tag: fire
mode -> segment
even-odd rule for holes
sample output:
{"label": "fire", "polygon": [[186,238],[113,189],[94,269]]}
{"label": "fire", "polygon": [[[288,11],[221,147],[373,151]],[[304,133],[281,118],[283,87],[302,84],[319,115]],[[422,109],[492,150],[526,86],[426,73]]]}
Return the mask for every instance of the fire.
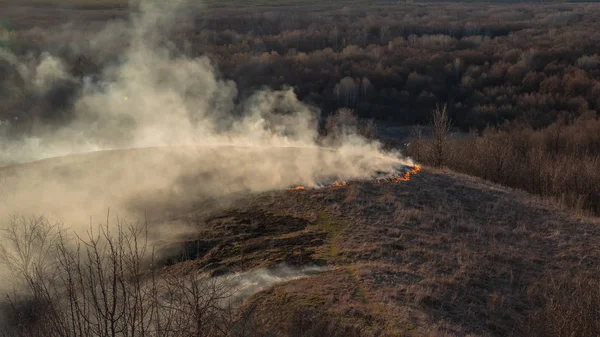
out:
{"label": "fire", "polygon": [[398,177],[391,178],[390,181],[394,183],[397,183],[403,181],[409,181],[410,179],[410,172],[405,172],[402,176]]}
{"label": "fire", "polygon": [[[422,168],[418,165],[414,165],[409,171],[405,172],[400,176],[389,178],[374,180],[370,183],[379,184],[387,182],[396,183],[408,181],[410,180],[411,176],[417,174]],[[344,181],[336,181],[326,187],[329,188],[333,188],[347,186],[352,182]],[[305,186],[299,185],[294,187],[289,188],[287,189],[291,191],[306,190]]]}
{"label": "fire", "polygon": [[348,182],[344,181],[340,182],[336,181],[332,184],[328,185],[328,188],[332,188],[346,186],[349,184]]}
{"label": "fire", "polygon": [[417,165],[416,165],[411,168],[409,172],[404,172],[401,176],[389,178],[387,179],[381,179],[373,180],[372,183],[379,184],[384,182],[388,182],[397,183],[410,180],[410,176],[416,174],[421,170],[421,166]]}

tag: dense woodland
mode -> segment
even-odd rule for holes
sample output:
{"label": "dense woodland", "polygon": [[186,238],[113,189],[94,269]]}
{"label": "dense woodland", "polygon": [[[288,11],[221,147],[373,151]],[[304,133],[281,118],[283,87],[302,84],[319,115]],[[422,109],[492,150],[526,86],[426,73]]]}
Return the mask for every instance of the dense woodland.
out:
{"label": "dense woodland", "polygon": [[[172,34],[173,47],[192,56],[209,55],[222,76],[237,82],[240,98],[263,86],[277,89],[291,85],[302,101],[321,107],[324,117],[341,107],[353,108],[362,117],[400,124],[427,123],[436,104],[447,103],[450,117],[463,131],[518,120],[534,128],[546,127],[558,119],[571,121],[583,114],[600,109],[600,7],[594,4],[507,5],[495,4],[401,4],[379,6],[263,7],[240,9],[227,8],[208,10],[198,14],[191,23],[181,24]],[[44,49],[67,60],[72,75],[80,79],[100,73],[105,66],[118,61],[118,55],[124,46],[117,40],[100,48],[86,40],[84,31],[97,30],[103,23],[82,17],[79,21],[63,27],[61,19],[51,22],[33,20],[28,24],[17,20],[8,34],[10,52],[35,58]],[[76,96],[80,83],[63,83],[39,98],[25,86],[19,86],[18,74],[4,58],[0,63],[1,77],[2,117],[17,116],[22,120],[40,117],[54,118],[58,111],[68,110],[72,97]],[[124,13],[115,12],[112,17],[118,17]]]}
{"label": "dense woodland", "polygon": [[[519,119],[534,127],[547,126],[560,116],[571,119],[600,107],[600,38],[597,21],[600,12],[592,7],[473,7],[454,5],[438,7],[398,6],[370,10],[367,15],[359,10],[341,10],[295,18],[273,13],[271,20],[215,20],[215,25],[223,28],[219,33],[206,29],[192,37],[199,42],[191,45],[207,46],[225,76],[235,79],[242,88],[291,85],[302,99],[322,107],[325,113],[344,106],[355,109],[360,116],[408,124],[427,122],[436,103],[448,102],[451,119],[464,130]],[[245,22],[241,28],[237,22]]]}

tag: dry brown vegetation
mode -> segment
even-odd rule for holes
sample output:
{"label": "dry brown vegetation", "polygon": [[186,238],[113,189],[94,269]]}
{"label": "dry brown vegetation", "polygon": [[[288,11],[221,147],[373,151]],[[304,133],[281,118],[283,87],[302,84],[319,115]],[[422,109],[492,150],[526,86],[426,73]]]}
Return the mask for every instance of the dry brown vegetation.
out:
{"label": "dry brown vegetation", "polygon": [[476,179],[454,174],[428,171],[420,173],[406,183],[375,185],[365,183],[334,189],[310,191],[289,191],[284,199],[277,194],[257,200],[250,206],[275,210],[279,213],[312,219],[312,225],[304,230],[328,233],[323,247],[313,257],[337,267],[333,271],[277,286],[250,299],[257,313],[269,327],[285,334],[286,324],[279,324],[281,316],[291,320],[299,308],[316,308],[344,323],[360,328],[363,335],[418,336],[427,334],[448,335],[504,336],[509,335],[545,336],[542,332],[554,329],[543,319],[563,312],[554,306],[555,298],[563,298],[561,305],[570,310],[567,317],[578,317],[579,323],[568,326],[587,330],[563,329],[577,336],[592,336],[586,333],[593,330],[597,309],[593,301],[583,302],[567,295],[570,288],[583,289],[586,283],[598,279],[596,266],[600,257],[597,247],[599,230],[596,223],[579,219],[534,200],[529,196]]}
{"label": "dry brown vegetation", "polygon": [[[446,165],[454,170],[477,176],[508,186],[525,190],[532,193],[553,199],[561,205],[574,209],[579,212],[591,212],[600,215],[600,177],[598,168],[600,164],[600,121],[592,115],[587,114],[574,121],[564,120],[557,121],[547,128],[539,130],[534,130],[523,124],[506,124],[500,127],[489,127],[479,134],[474,132],[470,135],[451,138],[447,141],[443,151]],[[435,142],[427,138],[416,138],[407,149],[408,154],[417,156],[424,162],[434,164],[438,163]]]}
{"label": "dry brown vegetation", "polygon": [[[194,234],[162,251],[153,268],[143,263],[132,248],[131,234],[121,231],[112,238],[107,231],[74,244],[80,251],[64,244],[60,235],[49,237],[37,220],[17,219],[5,234],[12,243],[24,238],[19,228],[40,231],[29,244],[48,248],[39,238],[50,238],[60,265],[48,280],[47,270],[7,259],[23,277],[29,298],[8,301],[15,334],[25,336],[128,335],[143,335],[280,336],[600,336],[600,297],[599,293],[600,229],[597,219],[585,216],[587,212],[600,213],[600,122],[596,117],[600,104],[600,7],[591,4],[499,5],[436,4],[410,4],[363,7],[326,7],[215,10],[172,32],[173,47],[188,55],[209,55],[223,77],[237,81],[240,99],[262,85],[277,89],[290,84],[301,100],[323,108],[323,131],[333,143],[348,131],[374,137],[374,123],[363,124],[357,116],[410,124],[431,122],[431,112],[439,102],[448,102],[434,111],[433,132],[416,132],[406,151],[418,161],[456,171],[427,168],[409,181],[396,184],[356,183],[331,189],[286,191],[247,196],[226,208],[207,212],[208,204],[185,203],[164,216],[170,221],[184,223],[195,229]],[[42,96],[32,91],[8,61],[0,61],[0,122],[9,120],[14,133],[34,133],[39,122],[65,123],[85,78],[92,79],[117,60],[123,46],[116,43],[102,53],[83,42],[87,34],[59,25],[71,17],[85,23],[89,33],[108,19],[125,17],[122,9],[90,11],[11,8],[5,13],[14,23],[6,46],[19,57],[37,59],[44,49],[66,61],[74,80],[58,83]],[[332,267],[326,272],[280,284],[252,296],[239,310],[224,310],[212,300],[225,296],[216,283],[195,284],[198,275],[222,276],[235,271],[274,266],[282,263],[294,266],[319,265]],[[156,287],[140,294],[139,275],[150,281],[160,279],[169,295],[166,302],[156,301]],[[471,135],[450,134],[452,124],[465,130],[473,128]],[[555,203],[539,200],[521,190],[552,199]]]}
{"label": "dry brown vegetation", "polygon": [[[177,27],[172,34],[173,47],[189,55],[209,55],[223,76],[236,81],[242,98],[263,85],[274,89],[290,85],[303,101],[319,106],[326,115],[340,108],[353,108],[360,116],[407,124],[428,122],[430,112],[438,103],[447,102],[450,116],[457,126],[467,130],[471,127],[482,129],[488,124],[501,124],[506,120],[520,120],[535,128],[546,126],[565,114],[574,118],[599,108],[600,72],[599,6],[591,4],[543,4],[538,5],[464,4],[445,3],[432,5],[418,4],[331,6],[232,8],[212,9],[208,12],[198,12],[191,24]],[[11,35],[10,49],[18,55],[45,50],[64,59],[70,66],[71,73],[78,78],[92,77],[118,60],[118,53],[124,48],[118,40],[107,49],[97,50],[86,42],[86,34],[80,32],[97,30],[103,20],[127,16],[125,10],[86,11],[13,8],[2,12],[16,29]],[[20,117],[23,124],[36,118],[55,119],[65,115],[57,112],[67,110],[82,83],[65,83],[46,97],[38,97],[20,84],[17,73],[3,62],[1,68],[7,79],[0,86],[3,106],[1,118]],[[66,28],[60,26],[65,22],[75,22]],[[37,25],[44,30],[30,30]]]}
{"label": "dry brown vegetation", "polygon": [[[272,267],[284,263],[292,266],[327,265],[329,270],[271,287],[250,297],[238,311],[227,311],[217,332],[208,335],[266,336],[549,336],[560,330],[560,336],[591,336],[597,333],[598,302],[594,291],[598,278],[596,265],[600,262],[599,228],[596,220],[574,216],[535,199],[525,193],[508,189],[480,179],[453,173],[425,169],[406,182],[391,184],[358,183],[330,189],[272,192],[242,197],[236,202],[207,214],[208,202],[174,212],[161,223],[185,223],[197,230],[180,242],[170,243],[170,249],[155,251],[162,257],[156,261],[157,270],[148,269],[146,264],[130,264],[131,252],[127,235],[115,233],[116,251],[106,245],[101,266],[92,260],[73,260],[70,254],[64,266],[83,267],[91,263],[91,271],[106,272],[106,280],[117,280],[117,289],[136,290],[135,285],[126,282],[139,280],[129,268],[141,268],[146,280],[168,278],[175,289],[184,289],[188,278],[197,275],[221,276],[238,271]],[[92,297],[87,297],[87,309],[100,315],[110,314],[103,305],[96,308]],[[119,308],[139,295],[134,291],[115,298]],[[80,248],[84,255],[98,249],[93,238]],[[46,288],[35,286],[34,290],[47,297]],[[46,332],[58,328],[39,323]],[[109,267],[118,261],[116,275]],[[76,287],[89,289],[77,281]],[[100,242],[106,239],[100,231]],[[127,324],[127,318],[117,324]]]}
{"label": "dry brown vegetation", "polygon": [[8,295],[2,312],[3,318],[2,335],[15,337],[60,336],[113,336],[232,336],[242,321],[236,318],[227,300],[235,289],[224,282],[209,278],[204,278],[197,272],[174,275],[152,267],[156,263],[153,250],[147,244],[143,226],[121,224],[112,232],[107,224],[96,229],[92,227],[87,238],[73,238],[70,233],[42,217],[34,218],[15,218],[8,224],[3,224],[1,259],[4,267],[17,276],[16,293]]}

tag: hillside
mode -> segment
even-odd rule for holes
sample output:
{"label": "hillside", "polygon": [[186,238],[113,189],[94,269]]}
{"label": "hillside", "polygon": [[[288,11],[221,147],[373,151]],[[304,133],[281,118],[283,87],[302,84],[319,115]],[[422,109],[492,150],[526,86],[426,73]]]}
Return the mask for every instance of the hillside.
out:
{"label": "hillside", "polygon": [[[170,235],[169,241],[156,242],[162,255],[163,272],[179,275],[200,271],[215,276],[261,268],[273,268],[282,264],[295,267],[326,266],[326,271],[270,287],[252,296],[245,304],[254,319],[257,331],[269,331],[278,336],[295,336],[299,326],[304,326],[305,335],[352,335],[421,336],[427,333],[433,336],[465,336],[503,336],[520,333],[522,322],[528,314],[540,308],[531,292],[550,278],[557,281],[565,278],[582,279],[594,274],[600,258],[600,231],[596,220],[574,217],[524,193],[511,190],[471,177],[425,168],[408,181],[393,183],[356,182],[343,187],[254,193],[236,192],[236,198],[212,198],[182,205],[151,219],[153,228]],[[66,157],[13,167],[30,176],[44,177],[43,172],[60,172],[72,178],[75,187],[83,168],[100,163],[134,162],[143,158],[162,158],[148,155],[157,150],[147,149],[135,152],[119,151]],[[172,231],[186,227],[182,235],[174,237]]]}
{"label": "hillside", "polygon": [[[377,184],[365,182],[334,188],[266,192],[240,196],[233,201],[216,208],[213,200],[182,208],[159,221],[163,227],[185,225],[193,230],[177,242],[167,242],[171,250],[165,262],[171,272],[184,273],[194,270],[208,271],[214,276],[258,268],[273,267],[283,263],[293,266],[330,266],[328,271],[278,285],[254,295],[247,303],[263,329],[277,331],[276,335],[290,335],[299,313],[310,312],[307,327],[329,326],[331,320],[343,325],[360,326],[364,335],[421,336],[424,331],[438,330],[461,336],[469,333],[479,336],[505,336],[515,332],[519,321],[537,306],[528,294],[540,281],[549,276],[557,280],[567,276],[592,273],[600,258],[600,231],[595,220],[575,218],[524,193],[503,188],[477,179],[448,172],[425,169],[406,182]],[[31,167],[68,162],[73,169],[78,166],[77,159],[45,160]],[[310,323],[314,316],[329,323],[323,325]],[[85,156],[76,157],[81,165]]]}
{"label": "hillside", "polygon": [[[600,7],[589,4],[520,4],[410,3],[375,5],[368,1],[264,0],[208,0],[200,10],[159,0],[145,0],[139,11],[126,9],[124,0],[28,0],[15,6],[15,1],[0,0],[0,300],[0,335],[14,337],[245,337],[380,336],[485,337],[600,337],[600,220],[589,214],[600,215],[600,136],[600,54]],[[274,6],[283,3],[315,6]]]}
{"label": "hillside", "polygon": [[[594,221],[579,219],[535,201],[531,196],[464,176],[426,169],[407,182],[396,184],[380,184],[362,183],[340,188],[306,191],[289,191],[266,194],[246,201],[240,207],[225,211],[201,226],[201,247],[212,241],[212,247],[192,261],[181,265],[217,270],[239,267],[245,268],[273,265],[280,262],[296,265],[325,264],[336,268],[321,274],[278,285],[254,296],[249,303],[257,306],[256,314],[267,327],[285,333],[297,310],[308,308],[326,313],[342,322],[363,327],[365,335],[422,336],[424,331],[440,329],[453,335],[504,336],[518,333],[515,326],[530,310],[537,309],[527,294],[548,276],[556,279],[581,273],[594,273],[600,257],[598,225]],[[287,318],[287,325],[281,322],[281,317]],[[193,219],[193,212],[183,217]]]}

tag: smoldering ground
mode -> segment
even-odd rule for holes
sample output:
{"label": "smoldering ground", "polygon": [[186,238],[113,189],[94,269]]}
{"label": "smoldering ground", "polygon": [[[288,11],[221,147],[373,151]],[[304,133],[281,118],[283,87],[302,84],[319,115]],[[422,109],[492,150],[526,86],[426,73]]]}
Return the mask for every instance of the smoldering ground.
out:
{"label": "smoldering ground", "polygon": [[[128,20],[109,22],[101,31],[85,37],[85,47],[76,39],[68,43],[69,48],[86,48],[97,55],[114,46],[124,46],[123,51],[94,78],[76,78],[67,70],[68,65],[51,51],[22,57],[4,49],[0,55],[4,67],[9,67],[10,78],[3,82],[3,94],[17,87],[25,88],[36,97],[60,96],[42,108],[63,117],[48,119],[42,118],[25,133],[16,133],[11,127],[12,119],[2,121],[0,160],[12,164],[0,169],[0,221],[5,221],[11,216],[44,216],[62,222],[64,227],[79,234],[87,232],[92,224],[103,221],[109,208],[113,215],[132,220],[144,218],[154,225],[150,230],[160,230],[162,240],[182,230],[164,216],[167,212],[195,205],[209,198],[224,198],[241,193],[252,193],[282,189],[295,185],[317,186],[326,180],[368,179],[378,172],[393,173],[397,167],[412,164],[398,153],[383,151],[379,143],[359,137],[352,129],[345,130],[335,148],[322,148],[319,142],[318,111],[300,102],[291,89],[281,91],[261,90],[240,102],[235,83],[220,78],[208,56],[189,57],[178,51],[168,39],[169,31],[186,20],[181,2],[146,0],[139,3],[139,10],[131,14]],[[10,99],[18,101],[24,97],[13,95]],[[7,276],[2,283],[11,281]]]}

